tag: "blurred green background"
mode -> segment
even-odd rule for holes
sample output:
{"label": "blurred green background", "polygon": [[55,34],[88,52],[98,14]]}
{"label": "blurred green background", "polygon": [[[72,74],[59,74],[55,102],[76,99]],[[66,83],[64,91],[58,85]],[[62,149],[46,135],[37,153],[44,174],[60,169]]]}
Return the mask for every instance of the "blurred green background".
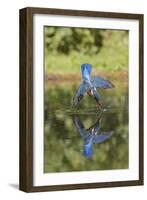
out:
{"label": "blurred green background", "polygon": [[122,30],[107,30],[76,28],[49,27],[45,27],[44,31],[45,33],[45,69],[47,73],[57,72],[55,73],[75,72],[79,73],[79,66],[83,63],[90,62],[96,69],[103,70],[109,70],[114,71],[123,70],[127,70],[128,64],[128,31]]}
{"label": "blurred green background", "polygon": [[[128,31],[122,30],[107,30],[75,28],[51,27],[44,27],[44,45],[45,49],[44,53],[45,73],[44,115],[44,173],[55,172],[83,171],[96,170],[119,169],[128,168],[128,88]],[[83,63],[91,63],[93,66],[92,75],[98,75],[110,80],[115,86],[115,88],[107,90],[98,90],[103,98],[107,111],[102,114],[101,125],[103,131],[113,131],[113,136],[103,143],[94,145],[94,155],[88,159],[83,156],[83,143],[84,143],[73,122],[73,114],[77,113],[86,128],[94,124],[99,115],[96,111],[95,102],[91,98],[86,95],[78,109],[72,107],[72,100],[81,80],[81,74],[80,65]]]}

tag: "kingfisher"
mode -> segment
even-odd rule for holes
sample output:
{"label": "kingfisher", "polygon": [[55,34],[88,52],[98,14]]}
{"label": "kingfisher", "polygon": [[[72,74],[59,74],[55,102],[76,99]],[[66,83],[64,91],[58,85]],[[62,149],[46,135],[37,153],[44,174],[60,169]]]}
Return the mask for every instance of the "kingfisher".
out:
{"label": "kingfisher", "polygon": [[84,142],[83,147],[83,153],[84,157],[88,158],[92,157],[93,153],[93,144],[98,144],[102,143],[108,139],[113,135],[113,131],[101,131],[101,113],[98,117],[96,121],[92,126],[87,129],[85,128],[78,115],[76,114],[74,114],[73,117],[73,121],[75,125],[75,126],[79,132]]}
{"label": "kingfisher", "polygon": [[85,63],[81,65],[82,81],[73,99],[73,105],[78,106],[80,102],[86,93],[96,101],[97,105],[97,106],[100,110],[102,107],[101,98],[99,92],[98,93],[97,88],[102,88],[104,89],[113,88],[114,86],[111,82],[99,76],[95,76],[91,77],[92,65],[88,63]]}

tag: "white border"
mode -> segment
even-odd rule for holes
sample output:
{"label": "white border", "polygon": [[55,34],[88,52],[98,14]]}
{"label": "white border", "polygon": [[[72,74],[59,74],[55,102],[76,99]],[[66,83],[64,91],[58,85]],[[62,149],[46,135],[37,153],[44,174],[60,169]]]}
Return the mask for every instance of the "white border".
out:
{"label": "white border", "polygon": [[[33,114],[34,118],[33,147],[33,185],[36,186],[50,185],[83,183],[102,182],[122,181],[135,180],[139,180],[139,100],[138,102],[139,94],[139,29],[139,25],[138,20],[111,19],[107,18],[79,17],[47,15],[35,14],[33,20],[34,24],[33,31],[34,47],[33,45],[34,58],[33,56],[34,86],[33,85],[34,93],[34,99],[33,106],[34,112]],[[76,172],[54,173],[43,173],[44,145],[44,138],[43,127],[44,121],[43,117],[44,113],[43,106],[43,92],[43,78],[44,72],[43,67],[44,65],[43,60],[43,29],[44,25],[53,26],[83,27],[106,29],[124,29],[129,30],[129,169],[115,170],[93,171]]]}

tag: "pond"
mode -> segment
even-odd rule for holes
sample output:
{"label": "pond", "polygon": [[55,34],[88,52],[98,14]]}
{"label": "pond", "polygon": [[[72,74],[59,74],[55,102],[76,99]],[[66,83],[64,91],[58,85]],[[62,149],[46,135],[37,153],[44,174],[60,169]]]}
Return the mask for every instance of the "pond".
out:
{"label": "pond", "polygon": [[79,83],[77,80],[73,81],[65,80],[60,81],[58,80],[46,80],[45,83],[44,108],[44,173],[57,172],[86,171],[95,170],[128,169],[128,137],[129,139],[128,130],[128,91],[127,78],[117,78],[109,77],[112,79],[115,86],[114,88],[105,90],[101,89],[99,91],[104,103],[104,107],[101,111],[96,109],[96,102],[86,94],[80,105],[78,108],[72,107],[72,100],[76,90],[77,90]]}

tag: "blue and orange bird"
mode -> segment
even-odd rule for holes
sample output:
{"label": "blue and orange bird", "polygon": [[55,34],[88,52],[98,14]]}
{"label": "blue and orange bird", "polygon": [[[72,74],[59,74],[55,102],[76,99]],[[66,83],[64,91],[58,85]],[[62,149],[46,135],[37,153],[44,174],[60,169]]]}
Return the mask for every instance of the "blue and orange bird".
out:
{"label": "blue and orange bird", "polygon": [[98,108],[102,108],[101,98],[99,92],[98,93],[97,88],[102,88],[104,89],[113,88],[114,86],[111,82],[102,78],[98,76],[95,76],[91,77],[92,65],[87,63],[81,65],[82,79],[83,79],[75,95],[73,100],[73,104],[76,106],[79,105],[80,102],[84,96],[85,92],[86,93],[90,96],[96,101]]}
{"label": "blue and orange bird", "polygon": [[114,131],[101,131],[101,124],[100,120],[101,118],[101,114],[98,118],[96,122],[92,126],[87,129],[85,128],[78,115],[74,114],[73,117],[73,121],[82,138],[84,142],[83,147],[83,153],[84,157],[88,158],[92,157],[93,153],[93,146],[94,144],[98,144],[102,143],[107,140],[112,136],[113,132]]}

